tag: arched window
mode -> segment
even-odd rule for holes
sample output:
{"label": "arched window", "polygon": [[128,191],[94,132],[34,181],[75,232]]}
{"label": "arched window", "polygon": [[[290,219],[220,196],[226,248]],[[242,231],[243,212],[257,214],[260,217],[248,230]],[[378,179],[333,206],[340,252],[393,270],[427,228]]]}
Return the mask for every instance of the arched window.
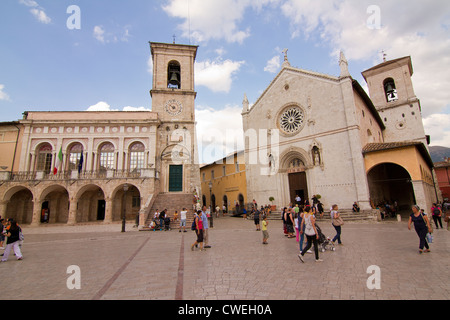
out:
{"label": "arched window", "polygon": [[398,100],[398,96],[394,80],[392,78],[388,78],[383,82],[387,102],[390,102]]}
{"label": "arched window", "polygon": [[110,143],[103,143],[99,150],[100,157],[99,160],[99,168],[102,172],[102,170],[114,169],[115,157],[115,152],[114,146]]}
{"label": "arched window", "polygon": [[145,154],[145,147],[142,143],[138,142],[136,142],[131,145],[129,149],[130,159],[130,161],[129,170],[132,171],[144,168]]}
{"label": "arched window", "polygon": [[168,88],[177,89],[181,89],[181,68],[180,64],[176,61],[170,61],[168,67],[168,82],[167,86]]}
{"label": "arched window", "polygon": [[52,152],[53,150],[51,145],[47,143],[45,143],[38,148],[37,153],[37,161],[36,170],[39,171],[43,171],[47,174],[51,172],[52,168],[51,169],[52,163]]}
{"label": "arched window", "polygon": [[79,143],[74,143],[70,148],[68,154],[69,154],[68,161],[68,171],[77,170],[79,170],[78,169],[80,165],[81,156],[83,152],[83,146]]}

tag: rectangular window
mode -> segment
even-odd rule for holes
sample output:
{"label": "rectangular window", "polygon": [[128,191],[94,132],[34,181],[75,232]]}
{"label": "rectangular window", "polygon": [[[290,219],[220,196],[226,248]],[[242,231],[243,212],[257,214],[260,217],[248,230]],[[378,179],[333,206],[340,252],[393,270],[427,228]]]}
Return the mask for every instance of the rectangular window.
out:
{"label": "rectangular window", "polygon": [[70,153],[69,158],[69,171],[76,170],[78,170],[78,165],[81,157],[81,153]]}
{"label": "rectangular window", "polygon": [[130,157],[130,171],[136,170],[144,168],[144,152],[131,152]]}
{"label": "rectangular window", "polygon": [[226,176],[226,166],[224,166],[222,167],[223,175],[224,176]]}
{"label": "rectangular window", "polygon": [[141,204],[140,196],[133,196],[132,201],[132,207],[136,208],[137,206],[138,208],[142,205]]}
{"label": "rectangular window", "polygon": [[38,155],[37,164],[37,171],[43,171],[48,174],[49,173],[51,172],[52,168],[51,169],[52,161],[52,154],[50,153],[41,153]]}
{"label": "rectangular window", "polygon": [[100,170],[103,170],[114,169],[114,152],[102,152],[100,155]]}

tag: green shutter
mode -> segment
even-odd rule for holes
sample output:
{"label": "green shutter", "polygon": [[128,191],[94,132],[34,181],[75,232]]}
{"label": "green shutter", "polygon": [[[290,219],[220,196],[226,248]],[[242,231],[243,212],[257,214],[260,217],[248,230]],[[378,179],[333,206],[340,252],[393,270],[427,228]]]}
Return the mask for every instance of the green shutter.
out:
{"label": "green shutter", "polygon": [[183,166],[181,165],[170,165],[169,170],[169,192],[182,192],[183,190]]}

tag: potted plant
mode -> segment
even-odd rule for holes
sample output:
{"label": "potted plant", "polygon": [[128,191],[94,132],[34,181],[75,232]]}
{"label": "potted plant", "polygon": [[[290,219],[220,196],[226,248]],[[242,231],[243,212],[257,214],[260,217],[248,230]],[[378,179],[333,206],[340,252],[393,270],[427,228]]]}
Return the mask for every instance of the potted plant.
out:
{"label": "potted plant", "polygon": [[270,196],[272,197],[269,197],[269,201],[272,203],[271,207],[271,211],[275,211],[276,209],[276,205],[273,205],[273,201],[275,200],[274,197]]}

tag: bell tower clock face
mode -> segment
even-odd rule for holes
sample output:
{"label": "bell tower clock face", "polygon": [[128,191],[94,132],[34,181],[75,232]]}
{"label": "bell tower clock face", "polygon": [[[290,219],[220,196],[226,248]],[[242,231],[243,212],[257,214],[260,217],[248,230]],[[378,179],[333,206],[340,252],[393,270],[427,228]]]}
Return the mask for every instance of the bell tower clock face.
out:
{"label": "bell tower clock face", "polygon": [[180,114],[182,112],[183,108],[182,103],[177,100],[170,100],[168,101],[167,101],[164,108],[167,113],[172,116],[176,116]]}

